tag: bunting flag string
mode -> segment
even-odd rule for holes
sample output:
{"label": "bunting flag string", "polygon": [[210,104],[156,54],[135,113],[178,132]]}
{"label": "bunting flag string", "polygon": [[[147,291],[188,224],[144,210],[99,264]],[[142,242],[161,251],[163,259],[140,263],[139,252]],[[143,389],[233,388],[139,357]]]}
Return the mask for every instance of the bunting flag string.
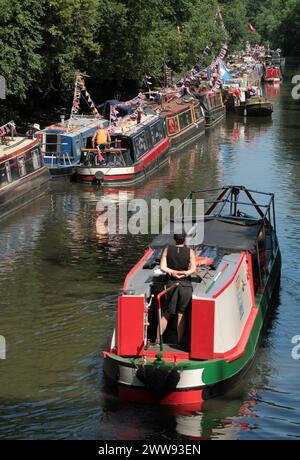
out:
{"label": "bunting flag string", "polygon": [[[212,63],[202,71],[210,72],[214,70],[221,65],[226,55],[228,50],[228,45],[226,41],[222,47],[217,57],[213,59]],[[187,79],[193,78],[198,76],[201,69],[201,58],[196,65],[179,81],[183,82]],[[217,2],[217,9],[215,17],[215,22],[219,17],[222,29],[227,37],[227,33],[225,25],[220,7],[220,6]],[[208,54],[207,51],[210,51],[210,47],[206,46],[205,50],[203,52],[202,57]]]}
{"label": "bunting flag string", "polygon": [[74,91],[73,102],[71,112],[71,117],[74,115],[78,114],[80,107],[80,102],[82,96],[85,100],[89,106],[91,110],[96,117],[100,116],[100,115],[89,93],[86,88],[84,79],[81,74],[76,74],[75,85]]}
{"label": "bunting flag string", "polygon": [[171,67],[170,67],[166,64],[164,64],[165,78],[166,87],[167,86],[172,86],[172,71]]}

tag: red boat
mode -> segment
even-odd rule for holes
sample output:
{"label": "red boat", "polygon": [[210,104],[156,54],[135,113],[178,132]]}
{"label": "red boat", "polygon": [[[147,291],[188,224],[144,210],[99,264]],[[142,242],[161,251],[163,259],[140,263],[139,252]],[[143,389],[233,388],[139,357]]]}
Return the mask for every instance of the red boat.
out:
{"label": "red boat", "polygon": [[271,67],[266,70],[265,78],[264,76],[264,81],[267,83],[280,83],[282,79],[282,77],[280,69],[277,67]]}

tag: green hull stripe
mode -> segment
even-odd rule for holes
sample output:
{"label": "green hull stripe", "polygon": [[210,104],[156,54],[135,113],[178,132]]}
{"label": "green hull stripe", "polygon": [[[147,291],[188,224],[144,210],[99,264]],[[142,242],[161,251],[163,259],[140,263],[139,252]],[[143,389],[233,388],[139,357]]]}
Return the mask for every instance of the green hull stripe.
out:
{"label": "green hull stripe", "polygon": [[[202,361],[194,360],[182,361],[175,365],[176,369],[181,370],[204,369],[202,379],[205,385],[213,385],[230,378],[239,373],[248,363],[254,355],[259,339],[262,327],[267,314],[275,287],[280,275],[281,261],[281,256],[278,248],[272,271],[268,277],[263,294],[257,294],[255,300],[258,311],[244,354],[239,358],[231,362],[227,362],[225,358]],[[142,362],[142,358],[126,358],[111,354],[107,354],[106,358],[118,364],[128,367],[134,367]],[[162,367],[174,367],[174,363],[167,363],[162,361],[156,364]],[[148,365],[154,365],[152,363]]]}

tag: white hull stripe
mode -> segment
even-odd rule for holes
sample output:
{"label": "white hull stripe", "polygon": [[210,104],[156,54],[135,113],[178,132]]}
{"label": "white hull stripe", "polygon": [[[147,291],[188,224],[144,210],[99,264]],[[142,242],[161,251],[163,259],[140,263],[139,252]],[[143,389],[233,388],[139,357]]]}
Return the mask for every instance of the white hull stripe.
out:
{"label": "white hull stripe", "polygon": [[134,166],[132,167],[126,167],[96,168],[78,168],[76,172],[80,175],[89,176],[93,176],[97,173],[96,172],[100,171],[106,176],[122,175],[127,174],[134,174],[135,170]]}
{"label": "white hull stripe", "polygon": [[[180,379],[176,387],[178,389],[191,389],[197,387],[204,386],[205,384],[202,379],[202,374],[204,369],[192,369],[190,370],[183,370],[180,374]],[[144,387],[144,385],[136,376],[137,369],[130,367],[119,365],[119,376],[118,383],[128,386],[140,387]]]}

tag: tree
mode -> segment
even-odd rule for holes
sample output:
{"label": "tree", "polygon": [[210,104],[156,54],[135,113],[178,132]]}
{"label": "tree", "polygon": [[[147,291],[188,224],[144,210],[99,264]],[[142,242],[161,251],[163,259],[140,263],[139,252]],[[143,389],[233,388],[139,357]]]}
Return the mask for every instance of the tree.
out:
{"label": "tree", "polygon": [[47,67],[41,83],[44,93],[51,91],[70,91],[74,84],[74,75],[77,70],[88,73],[93,64],[94,59],[98,57],[101,51],[101,44],[96,42],[95,38],[99,19],[99,0],[45,0],[43,28],[43,42],[42,53],[46,62]]}
{"label": "tree", "polygon": [[28,90],[34,86],[38,77],[44,69],[40,48],[42,44],[42,28],[41,23],[44,13],[44,0],[14,0],[14,2],[7,0],[1,0],[0,35],[0,74],[5,77],[7,86],[7,95],[15,97],[20,101],[24,101]]}

